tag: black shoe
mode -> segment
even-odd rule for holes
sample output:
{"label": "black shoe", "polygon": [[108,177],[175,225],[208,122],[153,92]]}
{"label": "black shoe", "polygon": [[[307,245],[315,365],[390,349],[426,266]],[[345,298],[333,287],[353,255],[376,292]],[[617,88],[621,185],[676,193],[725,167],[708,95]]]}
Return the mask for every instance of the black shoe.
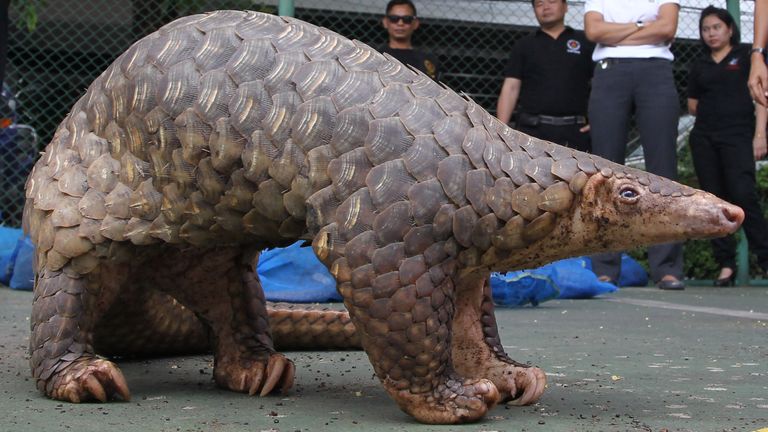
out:
{"label": "black shoe", "polygon": [[675,279],[676,280],[662,280],[657,283],[658,288],[664,290],[685,290],[685,283],[679,280]]}
{"label": "black shoe", "polygon": [[716,287],[723,287],[734,286],[735,282],[735,271],[725,278],[719,278],[714,281],[713,284]]}

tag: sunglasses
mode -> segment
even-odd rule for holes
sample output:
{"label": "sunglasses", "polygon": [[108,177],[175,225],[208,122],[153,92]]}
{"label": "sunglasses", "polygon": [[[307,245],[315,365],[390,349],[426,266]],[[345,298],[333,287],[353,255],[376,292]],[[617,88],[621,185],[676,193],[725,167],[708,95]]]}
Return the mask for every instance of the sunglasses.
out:
{"label": "sunglasses", "polygon": [[396,22],[401,21],[405,24],[411,24],[416,18],[416,16],[412,15],[387,15],[387,19],[392,23],[398,23]]}

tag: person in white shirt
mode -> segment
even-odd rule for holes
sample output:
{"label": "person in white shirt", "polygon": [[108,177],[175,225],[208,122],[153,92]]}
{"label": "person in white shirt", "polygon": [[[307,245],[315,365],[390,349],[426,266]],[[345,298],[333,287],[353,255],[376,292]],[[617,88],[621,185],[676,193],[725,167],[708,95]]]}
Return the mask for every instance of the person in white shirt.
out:
{"label": "person in white shirt", "polygon": [[[677,29],[680,0],[586,0],[584,22],[586,37],[596,43],[592,59],[596,62],[588,110],[591,126],[592,150],[594,154],[624,164],[630,117],[634,111],[644,153],[646,168],[649,172],[673,179],[677,178],[676,141],[680,105],[673,77],[671,44]],[[684,289],[682,243],[674,243],[649,247],[648,253],[651,277],[661,289]],[[621,260],[619,253],[597,254],[592,257],[593,269],[600,279],[615,283],[619,278]]]}
{"label": "person in white shirt", "polygon": [[754,101],[763,106],[768,108],[768,68],[766,65],[766,54],[768,54],[768,0],[755,0],[754,13],[754,26],[753,43],[751,51],[751,68],[748,83],[751,95]]}

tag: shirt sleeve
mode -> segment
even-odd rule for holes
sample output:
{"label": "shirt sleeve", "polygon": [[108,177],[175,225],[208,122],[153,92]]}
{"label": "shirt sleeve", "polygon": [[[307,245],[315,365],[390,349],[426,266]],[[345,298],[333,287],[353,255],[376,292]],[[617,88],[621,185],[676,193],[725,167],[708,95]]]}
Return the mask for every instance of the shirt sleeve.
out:
{"label": "shirt sleeve", "polygon": [[504,78],[511,78],[522,79],[524,64],[523,47],[525,40],[523,39],[519,39],[515,44],[512,49],[509,59],[504,69]]}
{"label": "shirt sleeve", "polygon": [[603,4],[603,0],[586,0],[586,1],[584,5],[584,13],[592,11],[598,12],[602,14],[604,9]]}
{"label": "shirt sleeve", "polygon": [[701,93],[701,89],[699,81],[699,61],[695,61],[691,63],[689,69],[687,83],[687,97],[691,99],[700,99]]}

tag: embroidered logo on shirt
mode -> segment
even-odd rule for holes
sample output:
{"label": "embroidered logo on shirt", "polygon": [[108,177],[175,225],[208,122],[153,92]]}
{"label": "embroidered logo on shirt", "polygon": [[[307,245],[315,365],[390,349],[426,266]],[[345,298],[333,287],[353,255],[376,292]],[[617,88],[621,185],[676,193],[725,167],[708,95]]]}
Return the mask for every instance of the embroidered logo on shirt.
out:
{"label": "embroidered logo on shirt", "polygon": [[581,54],[581,46],[580,42],[574,39],[569,39],[566,43],[568,53],[579,54]]}
{"label": "embroidered logo on shirt", "polygon": [[740,70],[739,62],[739,58],[732,58],[728,63],[726,66],[726,70]]}

